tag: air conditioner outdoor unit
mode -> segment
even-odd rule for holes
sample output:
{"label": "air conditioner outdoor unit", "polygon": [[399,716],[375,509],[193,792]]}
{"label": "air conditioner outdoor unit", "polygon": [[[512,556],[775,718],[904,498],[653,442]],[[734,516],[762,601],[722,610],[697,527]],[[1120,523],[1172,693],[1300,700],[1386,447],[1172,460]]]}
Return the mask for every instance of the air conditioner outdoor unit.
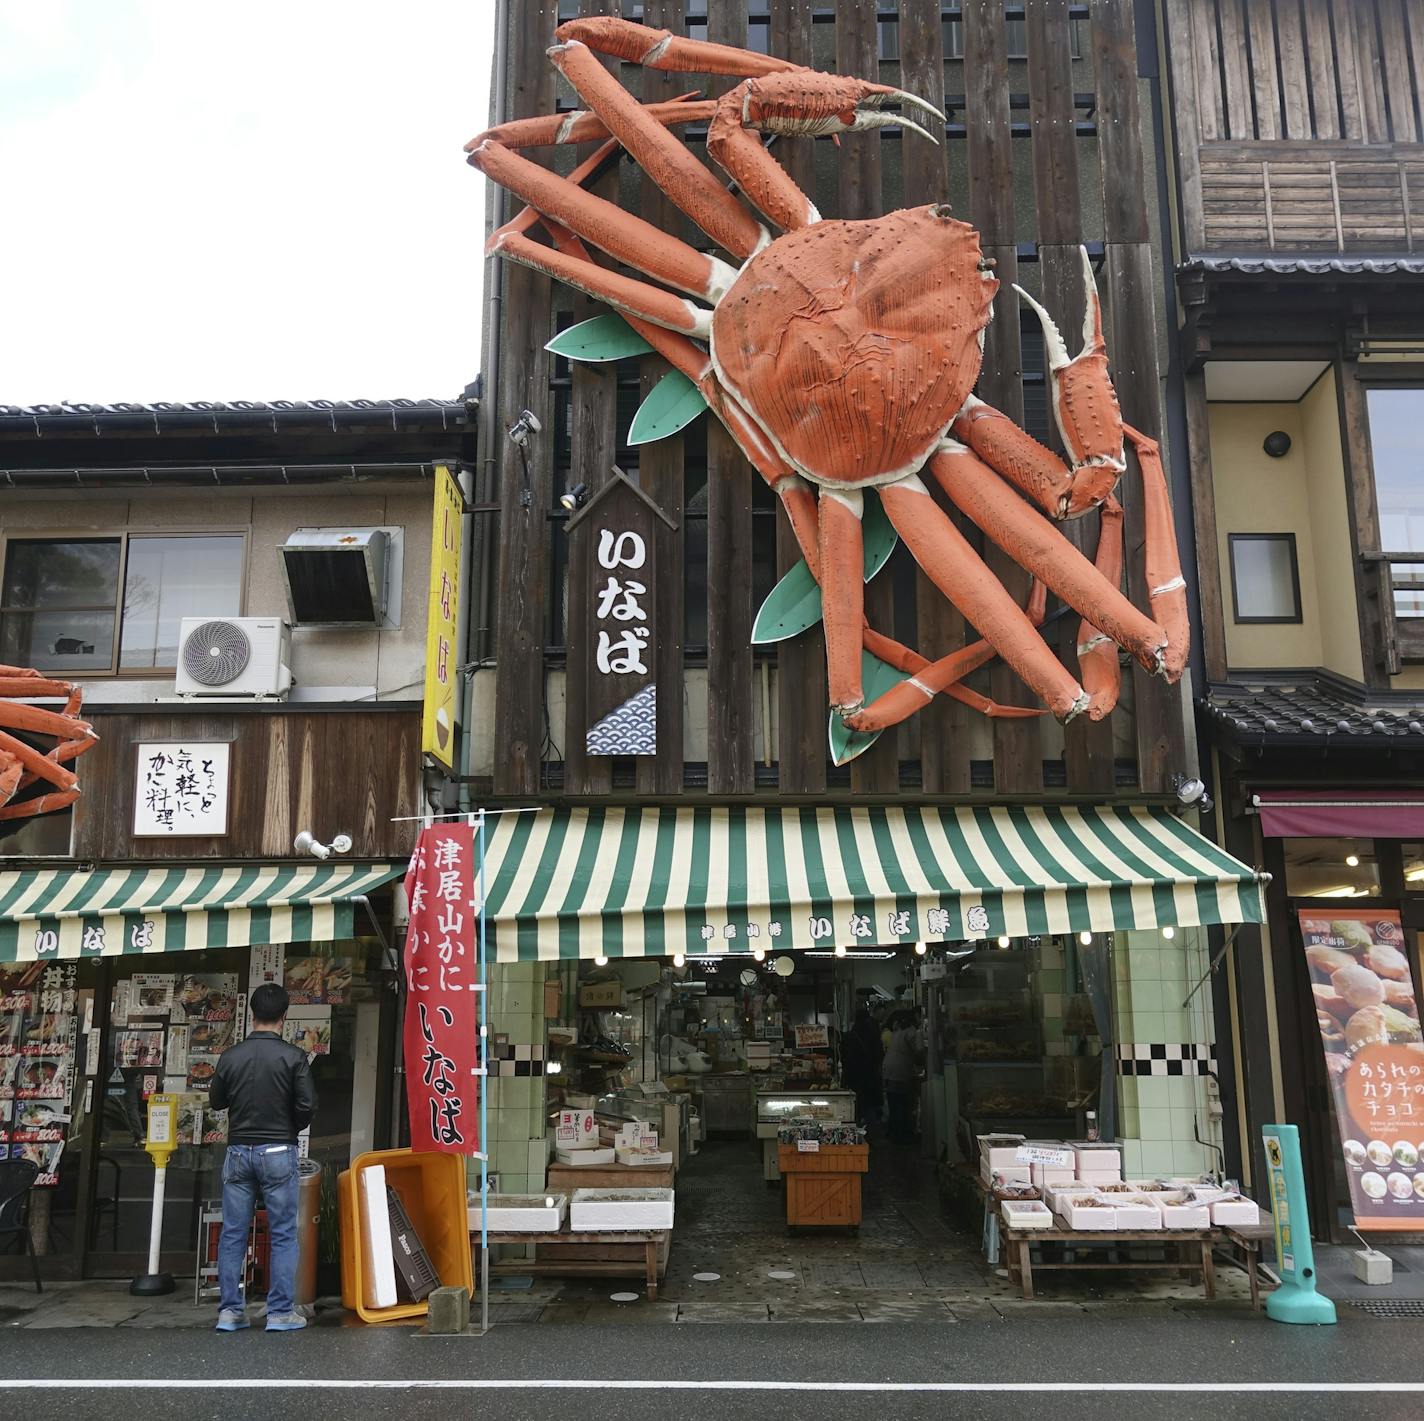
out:
{"label": "air conditioner outdoor unit", "polygon": [[175,689],[180,696],[227,697],[285,697],[293,683],[290,670],[290,628],[281,618],[183,618],[180,623],[179,653]]}

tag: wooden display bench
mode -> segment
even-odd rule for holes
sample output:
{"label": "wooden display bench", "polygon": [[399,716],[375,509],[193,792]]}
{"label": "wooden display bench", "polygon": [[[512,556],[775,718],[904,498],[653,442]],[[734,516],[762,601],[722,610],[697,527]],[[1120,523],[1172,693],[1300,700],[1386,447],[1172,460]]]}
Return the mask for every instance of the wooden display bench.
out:
{"label": "wooden display bench", "polygon": [[[569,1166],[551,1162],[548,1166],[546,1176],[548,1194],[564,1194],[571,1200],[576,1189],[675,1188],[675,1166],[633,1166],[614,1164],[587,1167]],[[670,1254],[670,1231],[662,1231],[658,1255],[659,1275],[666,1272]],[[558,1257],[568,1257],[566,1250],[561,1248]],[[521,1234],[520,1239],[528,1240],[531,1236]],[[536,1255],[542,1263],[544,1255]],[[557,1261],[552,1254],[548,1261]]]}
{"label": "wooden display bench", "polygon": [[643,1277],[650,1301],[657,1298],[659,1280],[666,1268],[670,1236],[670,1230],[656,1230],[574,1233],[566,1230],[555,1233],[490,1232],[488,1244],[535,1245],[538,1251],[535,1260],[512,1259],[491,1263],[491,1274],[560,1276]]}
{"label": "wooden display bench", "polygon": [[[1219,1230],[1074,1230],[1060,1226],[1038,1229],[1017,1229],[1004,1224],[1002,1231],[1004,1258],[1011,1281],[1019,1282],[1024,1300],[1033,1299],[1033,1269],[1063,1271],[1093,1270],[1148,1271],[1199,1274],[1206,1299],[1215,1298],[1215,1269],[1213,1249],[1219,1235]],[[1063,1259],[1051,1262],[1031,1259],[1033,1245],[1060,1245],[1075,1251],[1104,1249],[1119,1245],[1149,1245],[1177,1251],[1178,1259],[1160,1261]]]}
{"label": "wooden display bench", "polygon": [[862,1196],[861,1177],[868,1169],[869,1144],[847,1145],[821,1145],[817,1151],[802,1152],[795,1144],[779,1144],[778,1162],[786,1187],[786,1216],[788,1228],[804,1226],[859,1228],[862,1218]]}

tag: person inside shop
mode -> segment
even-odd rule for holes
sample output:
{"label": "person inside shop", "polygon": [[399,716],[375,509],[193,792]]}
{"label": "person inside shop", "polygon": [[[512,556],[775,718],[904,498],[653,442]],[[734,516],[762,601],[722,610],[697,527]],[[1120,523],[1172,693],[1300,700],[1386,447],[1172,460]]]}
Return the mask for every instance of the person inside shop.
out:
{"label": "person inside shop", "polygon": [[259,1197],[267,1213],[270,1253],[266,1331],[294,1331],[306,1327],[306,1319],[296,1308],[294,1296],[298,1258],[297,1234],[299,1135],[316,1114],[317,1098],[306,1054],[280,1036],[289,1006],[288,992],[278,983],[265,983],[251,993],[252,1027],[247,1039],[223,1051],[212,1079],[209,1100],[211,1109],[228,1111],[228,1142],[222,1174],[222,1229],[218,1253],[220,1304],[216,1330],[230,1333],[249,1327],[241,1286],[252,1219]]}
{"label": "person inside shop", "polygon": [[882,1064],[884,1053],[879,1029],[869,1011],[863,1006],[857,1013],[851,1028],[841,1039],[841,1065],[843,1086],[855,1092],[857,1121],[868,1127],[880,1123],[882,1095]]}
{"label": "person inside shop", "polygon": [[892,1142],[908,1144],[913,1141],[915,1133],[915,1103],[924,1060],[924,1052],[920,1034],[918,1010],[909,1009],[890,1017],[891,1041],[885,1053],[882,1070],[888,1113],[888,1132]]}

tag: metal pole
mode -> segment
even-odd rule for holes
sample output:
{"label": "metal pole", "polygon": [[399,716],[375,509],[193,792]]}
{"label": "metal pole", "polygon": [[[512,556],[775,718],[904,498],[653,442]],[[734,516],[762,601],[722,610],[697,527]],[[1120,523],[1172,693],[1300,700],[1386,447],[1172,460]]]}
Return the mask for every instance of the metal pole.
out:
{"label": "metal pole", "polygon": [[480,1337],[490,1329],[490,1136],[488,1132],[488,1112],[490,1108],[490,986],[487,979],[484,953],[484,810],[480,809],[480,823],[480,942],[477,947],[480,958],[480,1068],[483,1073],[480,1077]]}
{"label": "metal pole", "polygon": [[166,1177],[166,1167],[160,1166],[155,1169],[155,1176],[150,1233],[147,1274],[152,1277],[158,1274]]}

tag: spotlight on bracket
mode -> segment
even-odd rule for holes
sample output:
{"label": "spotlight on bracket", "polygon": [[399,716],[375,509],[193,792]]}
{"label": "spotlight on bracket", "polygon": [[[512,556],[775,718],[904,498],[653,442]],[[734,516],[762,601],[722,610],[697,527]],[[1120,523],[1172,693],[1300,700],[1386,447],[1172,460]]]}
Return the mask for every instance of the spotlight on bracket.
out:
{"label": "spotlight on bracket", "polygon": [[508,436],[513,443],[522,448],[527,445],[529,434],[539,432],[542,428],[542,424],[532,411],[526,409],[521,412],[519,419],[507,431]]}
{"label": "spotlight on bracket", "polygon": [[586,483],[580,482],[567,490],[560,496],[559,503],[568,513],[572,514],[586,502],[588,497],[588,488]]}
{"label": "spotlight on bracket", "polygon": [[1182,807],[1194,807],[1204,812],[1209,812],[1214,805],[1203,781],[1197,778],[1178,773],[1171,779],[1171,787]]}
{"label": "spotlight on bracket", "polygon": [[308,829],[298,832],[293,842],[293,849],[299,853],[307,853],[320,860],[326,860],[334,853],[338,855],[348,853],[353,846],[353,840],[349,835],[339,834],[334,837],[330,845],[322,844]]}

